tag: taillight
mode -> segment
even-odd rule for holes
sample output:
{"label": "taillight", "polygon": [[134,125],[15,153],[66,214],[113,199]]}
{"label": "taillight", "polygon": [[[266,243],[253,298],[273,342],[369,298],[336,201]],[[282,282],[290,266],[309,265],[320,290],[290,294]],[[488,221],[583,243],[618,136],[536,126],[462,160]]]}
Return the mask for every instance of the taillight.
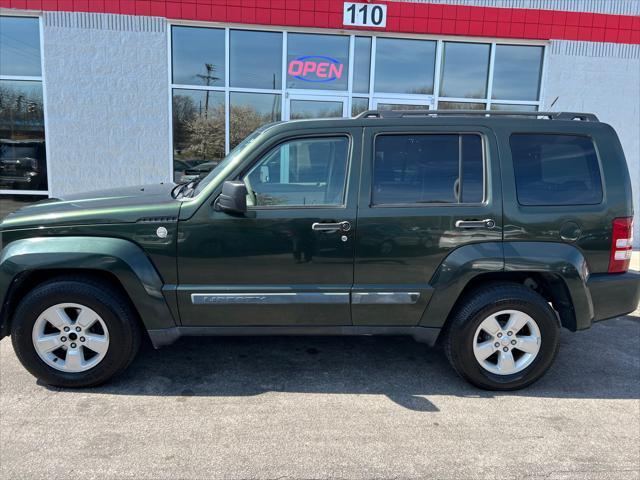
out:
{"label": "taillight", "polygon": [[626,217],[624,218],[617,218],[613,220],[612,227],[612,241],[610,253],[609,273],[618,273],[625,272],[629,269],[633,245],[633,217]]}

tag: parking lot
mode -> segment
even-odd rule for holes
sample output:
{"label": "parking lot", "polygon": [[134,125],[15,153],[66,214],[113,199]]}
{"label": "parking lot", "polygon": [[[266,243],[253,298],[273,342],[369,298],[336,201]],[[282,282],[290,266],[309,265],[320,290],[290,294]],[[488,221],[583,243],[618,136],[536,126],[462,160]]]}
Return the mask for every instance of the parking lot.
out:
{"label": "parking lot", "polygon": [[104,387],[69,392],[40,385],[18,364],[8,338],[0,342],[0,472],[3,479],[36,478],[148,478],[528,478],[537,479],[640,478],[640,317],[630,316],[595,325],[591,330],[574,334],[563,332],[560,355],[552,371],[534,386],[516,393],[495,393],[478,391],[456,377],[439,350],[431,350],[406,338],[191,338],[159,351],[145,347],[127,373]]}

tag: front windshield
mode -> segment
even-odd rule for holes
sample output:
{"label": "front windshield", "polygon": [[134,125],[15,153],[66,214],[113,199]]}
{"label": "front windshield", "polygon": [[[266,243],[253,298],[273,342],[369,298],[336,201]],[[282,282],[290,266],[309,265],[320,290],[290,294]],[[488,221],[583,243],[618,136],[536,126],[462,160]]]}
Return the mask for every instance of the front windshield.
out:
{"label": "front windshield", "polygon": [[227,156],[203,178],[198,183],[193,196],[197,196],[226,166],[233,162],[235,158],[265,130],[274,123],[269,123],[257,129],[231,150]]}

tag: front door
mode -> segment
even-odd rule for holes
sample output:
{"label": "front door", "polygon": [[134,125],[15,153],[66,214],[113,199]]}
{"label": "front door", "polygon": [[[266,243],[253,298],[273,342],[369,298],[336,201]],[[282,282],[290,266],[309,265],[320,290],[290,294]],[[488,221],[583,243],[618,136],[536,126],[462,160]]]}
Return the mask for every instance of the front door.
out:
{"label": "front door", "polygon": [[328,118],[345,117],[349,116],[347,105],[348,105],[347,97],[334,95],[336,94],[326,95],[315,94],[317,95],[288,93],[285,112],[285,120]]}
{"label": "front door", "polygon": [[351,325],[350,308],[350,291],[353,281],[353,264],[358,178],[362,128],[345,128],[340,130],[318,129],[311,134],[306,130],[289,132],[273,139],[254,155],[240,174],[228,180],[243,180],[248,188],[248,213],[236,217],[216,210],[211,197],[190,220],[180,223],[178,300],[182,324],[186,326],[284,326]]}
{"label": "front door", "polygon": [[365,128],[363,155],[363,169],[360,194],[352,311],[354,325],[394,325],[413,326],[419,323],[432,294],[429,282],[445,257],[455,249],[466,244],[502,240],[502,211],[498,157],[492,132],[482,127],[438,126],[374,128]]}

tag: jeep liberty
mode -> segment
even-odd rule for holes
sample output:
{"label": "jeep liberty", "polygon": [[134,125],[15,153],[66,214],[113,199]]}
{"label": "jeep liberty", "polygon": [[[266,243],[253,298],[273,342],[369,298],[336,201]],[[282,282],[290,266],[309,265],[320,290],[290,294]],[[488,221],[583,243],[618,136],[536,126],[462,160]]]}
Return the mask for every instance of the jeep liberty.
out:
{"label": "jeep liberty", "polygon": [[455,371],[478,388],[510,391],[530,385],[549,369],[558,350],[560,327],[577,332],[597,322],[636,310],[640,295],[640,275],[629,270],[632,245],[632,187],[622,147],[613,129],[590,114],[561,112],[368,111],[352,119],[304,120],[269,124],[252,133],[204,178],[186,183],[124,188],[46,200],[9,214],[0,225],[0,337],[10,336],[16,355],[28,371],[47,384],[68,388],[100,385],[130,365],[144,335],[159,349],[184,336],[223,335],[410,335],[422,343],[441,345]]}

